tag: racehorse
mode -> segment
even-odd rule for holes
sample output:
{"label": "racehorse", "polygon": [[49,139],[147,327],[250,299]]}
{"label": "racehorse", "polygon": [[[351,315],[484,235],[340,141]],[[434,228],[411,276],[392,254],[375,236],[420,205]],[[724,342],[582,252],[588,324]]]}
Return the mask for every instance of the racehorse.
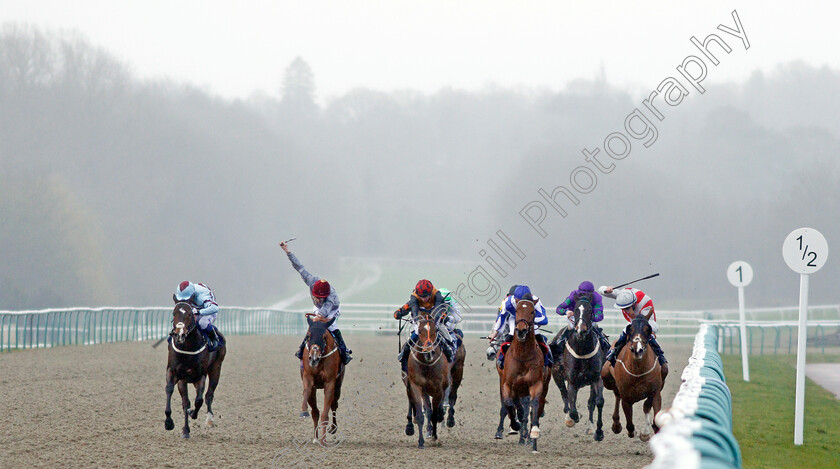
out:
{"label": "racehorse", "polygon": [[[189,417],[195,420],[205,399],[207,404],[206,424],[211,427],[215,426],[212,409],[215,390],[219,381],[222,363],[226,354],[226,346],[224,336],[217,332],[219,339],[219,345],[215,351],[208,350],[206,341],[198,329],[194,311],[191,305],[180,301],[175,306],[173,312],[173,328],[170,333],[166,374],[166,390],[165,429],[170,431],[175,427],[171,415],[171,399],[176,383],[182,399],[182,405],[184,412],[184,425],[181,438],[190,438]],[[190,402],[188,394],[188,383],[192,383],[196,391],[194,409],[190,410]],[[205,384],[209,377],[209,381],[205,397]]]}
{"label": "racehorse", "polygon": [[411,347],[407,370],[407,392],[409,403],[408,421],[405,431],[406,435],[412,435],[414,431],[411,420],[413,414],[419,436],[418,441],[418,448],[424,448],[425,442],[423,434],[424,415],[428,416],[431,426],[430,438],[437,441],[437,423],[442,422],[444,418],[443,403],[446,392],[452,381],[449,363],[442,351],[438,332],[437,319],[428,314],[418,321],[418,336],[417,343]]}
{"label": "racehorse", "polygon": [[667,371],[661,367],[654,351],[647,345],[652,336],[652,329],[648,321],[649,317],[638,315],[631,321],[628,337],[628,342],[619,352],[614,368],[608,362],[604,364],[601,374],[606,388],[615,392],[616,404],[613,416],[612,431],[617,434],[621,432],[621,426],[619,418],[619,401],[624,411],[628,436],[633,439],[635,429],[632,418],[632,407],[634,403],[644,399],[643,408],[645,415],[645,424],[640,434],[640,440],[647,441],[659,429],[653,418],[661,407],[661,392]]}
{"label": "racehorse", "polygon": [[[564,349],[557,351],[552,371],[553,378],[561,393],[564,403],[564,411],[567,415],[565,422],[567,427],[573,427],[580,419],[577,407],[577,391],[586,385],[590,386],[590,396],[588,401],[589,423],[587,434],[594,432],[594,439],[601,442],[604,437],[602,426],[602,411],[604,403],[603,390],[604,385],[600,375],[606,352],[601,347],[597,334],[593,333],[592,322],[592,304],[585,298],[579,298],[574,311],[574,331],[567,340]],[[593,422],[593,412],[597,405],[597,429]],[[562,332],[560,332],[552,342],[556,342]]]}
{"label": "racehorse", "polygon": [[[337,429],[337,422],[336,413],[341,392],[341,388],[344,376],[345,366],[341,359],[336,342],[329,330],[336,318],[327,321],[321,320],[313,313],[307,313],[306,317],[309,327],[306,336],[306,343],[302,356],[301,378],[303,385],[303,400],[301,418],[309,416],[307,409],[307,402],[312,411],[311,416],[314,424],[315,440],[324,446],[327,433],[335,433]],[[317,403],[317,389],[324,389],[324,414],[320,412]],[[315,320],[310,318],[316,316]]]}
{"label": "racehorse", "polygon": [[[532,451],[537,452],[537,441],[540,435],[539,420],[544,408],[548,387],[547,382],[551,377],[544,361],[544,356],[536,339],[534,327],[535,314],[533,297],[527,294],[517,303],[515,321],[514,337],[506,353],[504,369],[498,369],[500,376],[500,396],[502,404],[507,410],[512,430],[520,431],[520,443],[525,444],[526,433],[532,444]],[[516,417],[519,406],[523,411],[521,417]],[[527,428],[529,417],[531,422],[530,433]]]}

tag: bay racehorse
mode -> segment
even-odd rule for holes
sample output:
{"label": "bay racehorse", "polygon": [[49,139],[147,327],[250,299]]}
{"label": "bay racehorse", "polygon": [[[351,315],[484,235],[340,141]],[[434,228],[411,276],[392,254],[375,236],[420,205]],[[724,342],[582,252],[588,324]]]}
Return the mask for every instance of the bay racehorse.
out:
{"label": "bay racehorse", "polygon": [[418,438],[418,448],[424,448],[425,442],[423,432],[424,416],[429,419],[431,426],[428,436],[437,441],[437,424],[444,420],[443,401],[447,390],[452,382],[451,367],[442,350],[441,338],[438,334],[437,318],[430,314],[426,315],[418,320],[418,335],[417,342],[411,346],[410,355],[407,366],[407,392],[409,403],[408,421],[405,431],[406,435],[412,435],[414,431],[411,420],[413,415],[417,426]]}
{"label": "bay racehorse", "polygon": [[[173,312],[172,329],[170,333],[166,374],[166,390],[165,429],[170,431],[175,427],[171,415],[171,399],[176,383],[182,399],[182,405],[184,412],[184,425],[181,436],[186,439],[190,437],[189,418],[196,419],[202,404],[206,399],[207,409],[206,424],[211,427],[215,426],[212,409],[215,390],[219,381],[222,363],[226,354],[225,338],[219,332],[219,345],[215,351],[209,351],[205,338],[199,331],[194,309],[188,303],[180,302],[175,305]],[[188,392],[188,383],[193,384],[196,392],[194,407],[191,411]],[[205,384],[207,388],[205,397]]]}
{"label": "bay racehorse", "polygon": [[619,402],[624,410],[628,436],[633,439],[635,428],[632,418],[632,405],[643,400],[643,410],[645,414],[645,423],[640,435],[641,441],[647,441],[658,428],[654,420],[655,415],[661,409],[661,392],[667,371],[660,366],[655,352],[648,345],[653,333],[647,317],[639,315],[632,320],[629,327],[628,342],[617,355],[616,363],[614,367],[608,362],[604,364],[601,374],[606,388],[615,392],[616,404],[613,416],[612,431],[617,434],[621,432],[621,424],[619,418]]}
{"label": "bay racehorse", "polygon": [[[599,338],[592,325],[592,305],[587,298],[579,298],[574,311],[574,329],[565,343],[565,347],[557,352],[552,370],[554,381],[559,388],[564,402],[564,411],[567,415],[565,425],[572,428],[580,419],[577,407],[577,392],[585,386],[590,386],[590,394],[588,402],[589,420],[588,434],[594,433],[595,441],[602,441],[604,437],[602,426],[602,411],[604,402],[601,372],[606,353],[601,347]],[[597,406],[597,428],[593,422],[593,413]],[[554,342],[559,338],[562,331],[555,337]]]}
{"label": "bay racehorse", "polygon": [[[504,369],[498,369],[500,376],[500,396],[502,405],[506,408],[512,429],[520,431],[520,443],[526,443],[526,434],[530,439],[533,451],[537,452],[537,441],[540,435],[539,420],[544,408],[550,372],[544,361],[544,355],[536,339],[534,327],[535,315],[535,305],[531,294],[526,294],[516,305],[515,327],[511,344],[505,354]],[[522,416],[517,415],[520,406],[522,410]],[[531,425],[529,433],[527,425],[530,419]]]}
{"label": "bay racehorse", "polygon": [[[335,433],[337,429],[337,422],[336,413],[338,406],[345,369],[345,365],[341,359],[336,342],[329,330],[336,318],[326,321],[321,319],[313,313],[307,313],[306,317],[309,325],[306,337],[304,350],[302,356],[301,377],[303,385],[303,400],[301,418],[309,416],[307,405],[311,408],[316,442],[325,445],[327,433]],[[324,411],[322,415],[317,404],[317,389],[323,389],[324,398],[323,405]]]}

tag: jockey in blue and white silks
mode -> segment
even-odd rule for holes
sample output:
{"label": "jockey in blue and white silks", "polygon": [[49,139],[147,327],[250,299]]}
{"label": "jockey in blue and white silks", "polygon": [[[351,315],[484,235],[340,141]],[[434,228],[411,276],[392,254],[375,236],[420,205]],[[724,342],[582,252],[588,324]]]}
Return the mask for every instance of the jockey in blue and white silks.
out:
{"label": "jockey in blue and white silks", "polygon": [[207,339],[209,348],[214,351],[218,339],[214,325],[219,309],[212,291],[208,286],[200,283],[194,283],[187,281],[181,281],[177,287],[173,297],[173,302],[186,302],[195,310],[198,317],[198,326],[200,331],[204,334]]}
{"label": "jockey in blue and white silks", "polygon": [[[513,331],[515,331],[516,315],[516,304],[526,295],[531,295],[530,287],[523,285],[519,285],[515,289],[513,294],[509,296],[503,301],[502,306],[493,327],[493,330],[489,336],[491,340],[495,339],[506,324],[509,332],[503,341],[507,343],[513,340]],[[546,339],[542,334],[538,333],[540,326],[548,325],[548,318],[545,314],[545,308],[538,297],[532,296],[535,307],[535,315],[534,324],[535,336],[537,340],[544,352],[544,361],[545,365],[550,367],[553,362],[552,356],[546,344]],[[504,364],[504,354],[507,348],[503,346],[501,351],[498,355],[499,368],[503,368]]]}

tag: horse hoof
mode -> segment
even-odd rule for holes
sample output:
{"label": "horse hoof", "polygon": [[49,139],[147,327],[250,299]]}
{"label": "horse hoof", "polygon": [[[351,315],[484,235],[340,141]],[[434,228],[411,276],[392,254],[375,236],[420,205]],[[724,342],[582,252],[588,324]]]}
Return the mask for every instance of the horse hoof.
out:
{"label": "horse hoof", "polygon": [[208,414],[205,422],[208,427],[212,428],[216,426],[215,422],[212,415],[210,414]]}
{"label": "horse hoof", "polygon": [[524,437],[520,437],[518,444],[523,445],[527,444],[526,443],[526,441]]}
{"label": "horse hoof", "polygon": [[425,449],[425,447],[423,443],[419,443],[418,445],[418,449]]}
{"label": "horse hoof", "polygon": [[518,430],[514,430],[511,426],[508,431],[508,435],[514,435],[518,434]]}
{"label": "horse hoof", "polygon": [[534,426],[531,428],[530,435],[529,435],[531,439],[535,439],[539,438],[540,434],[540,430],[539,427],[535,426]]}
{"label": "horse hoof", "polygon": [[640,433],[639,437],[642,442],[647,442],[651,437],[651,435],[649,434],[643,434],[645,433],[641,434]]}
{"label": "horse hoof", "polygon": [[604,437],[604,432],[601,430],[599,430],[595,432],[595,436],[594,437],[595,441],[603,441]]}
{"label": "horse hoof", "polygon": [[181,436],[182,439],[188,439],[190,438],[190,434],[188,433],[182,433]]}
{"label": "horse hoof", "polygon": [[305,411],[300,413],[300,417],[301,419],[305,418],[309,418],[310,416],[309,412],[307,411]]}
{"label": "horse hoof", "polygon": [[191,419],[196,420],[198,416],[198,412],[197,410],[190,413],[190,415]]}
{"label": "horse hoof", "polygon": [[413,436],[414,434],[414,429],[413,425],[410,424],[405,427],[405,435],[409,436]]}
{"label": "horse hoof", "polygon": [[519,431],[520,429],[520,424],[517,422],[511,422],[510,424],[510,428],[513,433],[515,433]]}
{"label": "horse hoof", "polygon": [[628,437],[632,439],[633,437],[634,439],[635,435],[634,431],[628,431]]}
{"label": "horse hoof", "polygon": [[494,439],[503,439],[504,437],[503,432],[501,431],[497,431],[494,437]]}
{"label": "horse hoof", "polygon": [[165,421],[165,430],[169,431],[174,429],[174,421],[170,419],[169,419]]}
{"label": "horse hoof", "polygon": [[613,424],[611,427],[612,430],[614,434],[618,434],[621,433],[622,429],[622,426],[619,424]]}
{"label": "horse hoof", "polygon": [[565,425],[570,428],[574,427],[575,423],[571,418],[567,418],[565,421]]}
{"label": "horse hoof", "polygon": [[448,418],[446,423],[447,427],[451,428],[455,426],[455,420],[453,416],[448,417]]}

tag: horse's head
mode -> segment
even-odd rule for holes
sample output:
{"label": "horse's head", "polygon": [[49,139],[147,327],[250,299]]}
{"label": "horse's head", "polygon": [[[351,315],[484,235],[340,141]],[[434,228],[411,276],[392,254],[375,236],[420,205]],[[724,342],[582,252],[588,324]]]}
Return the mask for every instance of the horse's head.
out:
{"label": "horse's head", "polygon": [[422,353],[429,353],[433,352],[439,341],[438,330],[438,324],[439,316],[432,314],[427,314],[418,321],[418,344]]}
{"label": "horse's head", "polygon": [[640,359],[644,356],[648,343],[651,339],[653,332],[652,328],[647,318],[641,315],[637,315],[630,324],[630,332],[628,338],[631,351],[635,359]]}
{"label": "horse's head", "polygon": [[330,335],[329,328],[334,323],[335,318],[328,321],[313,320],[307,315],[307,320],[309,327],[307,332],[306,339],[309,345],[308,349],[309,363],[311,367],[316,367],[325,353],[327,348]]}
{"label": "horse's head", "polygon": [[577,299],[574,314],[575,331],[580,338],[586,335],[591,331],[592,325],[592,304],[588,297],[582,297]]}
{"label": "horse's head", "polygon": [[183,344],[188,335],[196,328],[197,324],[195,317],[195,312],[193,308],[190,304],[184,302],[180,302],[175,305],[173,312],[173,319],[172,321],[173,327],[170,334],[178,345]]}
{"label": "horse's head", "polygon": [[535,305],[531,294],[526,294],[516,303],[515,330],[515,336],[518,341],[525,341],[528,337],[529,333],[533,332],[533,327],[535,319]]}

